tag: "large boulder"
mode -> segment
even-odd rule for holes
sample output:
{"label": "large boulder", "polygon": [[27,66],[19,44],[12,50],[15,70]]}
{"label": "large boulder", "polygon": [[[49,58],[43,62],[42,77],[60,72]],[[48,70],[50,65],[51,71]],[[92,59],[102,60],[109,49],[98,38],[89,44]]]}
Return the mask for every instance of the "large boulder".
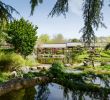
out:
{"label": "large boulder", "polygon": [[24,67],[22,67],[21,70],[24,74],[27,74],[30,70],[28,66]]}

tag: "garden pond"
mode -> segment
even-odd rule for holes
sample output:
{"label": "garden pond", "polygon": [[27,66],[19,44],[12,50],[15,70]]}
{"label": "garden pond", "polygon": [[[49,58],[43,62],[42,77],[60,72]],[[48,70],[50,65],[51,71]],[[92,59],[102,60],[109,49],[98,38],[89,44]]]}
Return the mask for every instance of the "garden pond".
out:
{"label": "garden pond", "polygon": [[[83,92],[85,91],[75,90],[71,91],[64,87],[58,84],[54,83],[48,83],[50,84],[42,85],[38,86],[38,85],[34,87],[29,88],[20,90],[18,91],[13,91],[10,93],[4,95],[0,97],[0,100],[110,100],[110,94],[104,94],[105,96],[100,95],[100,93],[90,92],[92,91],[87,92],[89,91],[85,92],[87,91]],[[100,80],[96,81],[99,82],[99,81]],[[104,84],[102,83],[101,83],[102,85]]]}

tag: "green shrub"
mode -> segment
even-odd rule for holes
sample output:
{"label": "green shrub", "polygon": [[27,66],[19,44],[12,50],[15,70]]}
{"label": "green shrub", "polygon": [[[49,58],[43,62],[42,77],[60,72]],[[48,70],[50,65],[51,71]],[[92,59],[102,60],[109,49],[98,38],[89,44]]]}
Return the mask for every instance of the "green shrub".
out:
{"label": "green shrub", "polygon": [[0,52],[0,70],[5,71],[9,71],[14,70],[25,65],[25,61],[21,55],[14,53],[8,53]]}
{"label": "green shrub", "polygon": [[25,60],[21,55],[14,53],[12,53],[10,57],[11,57],[12,61],[12,67],[14,68],[18,68],[24,66],[25,66]]}
{"label": "green shrub", "polygon": [[38,30],[37,26],[35,26],[27,20],[26,20],[22,18],[19,20],[15,20],[9,23],[8,32],[7,32],[9,37],[11,37],[7,39],[7,43],[8,42],[14,46],[14,48],[15,52],[20,53],[22,55],[27,56],[33,52],[34,47],[36,43],[37,38],[36,34],[37,36],[37,28]]}
{"label": "green shrub", "polygon": [[0,72],[0,83],[5,82],[9,80],[10,73],[8,72],[2,72],[4,73]]}
{"label": "green shrub", "polygon": [[103,61],[101,61],[101,66],[103,66],[107,65],[107,62]]}
{"label": "green shrub", "polygon": [[13,53],[14,51],[14,49],[12,48],[7,48],[3,49],[5,48],[0,48],[0,51],[6,53]]}
{"label": "green shrub", "polygon": [[53,58],[41,58],[37,60],[40,62],[38,63],[47,64],[52,64],[54,60]]}
{"label": "green shrub", "polygon": [[25,62],[26,67],[27,66],[31,66],[30,67],[38,65],[37,61],[35,59],[27,58]]}
{"label": "green shrub", "polygon": [[64,68],[64,64],[63,63],[59,61],[55,61],[52,65],[52,66],[49,71],[53,77],[60,77],[62,72],[63,72]]}
{"label": "green shrub", "polygon": [[10,56],[11,55],[6,54],[2,52],[1,54],[0,52],[0,69],[3,70],[7,70],[8,67],[12,65],[12,60]]}
{"label": "green shrub", "polygon": [[110,50],[110,43],[109,43],[105,46],[105,50]]}
{"label": "green shrub", "polygon": [[100,53],[101,57],[105,57],[109,58],[110,56],[107,52],[102,52]]}
{"label": "green shrub", "polygon": [[26,74],[23,74],[23,77],[26,78],[31,78],[37,76],[33,73],[30,72]]}

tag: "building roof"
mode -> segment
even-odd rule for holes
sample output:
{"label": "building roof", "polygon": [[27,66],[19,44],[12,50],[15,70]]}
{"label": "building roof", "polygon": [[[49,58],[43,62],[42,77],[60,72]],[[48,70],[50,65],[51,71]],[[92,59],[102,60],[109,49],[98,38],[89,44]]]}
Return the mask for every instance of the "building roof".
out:
{"label": "building roof", "polygon": [[42,48],[66,48],[66,44],[43,44],[39,46],[37,47],[40,48],[38,47]]}
{"label": "building roof", "polygon": [[58,43],[60,44],[44,44],[38,45],[35,47],[40,48],[64,48],[69,47],[80,46],[78,45],[82,46],[82,43],[60,43],[62,44]]}
{"label": "building roof", "polygon": [[[53,44],[46,44],[36,45],[35,48],[63,48],[72,47],[79,46],[83,47],[85,45],[83,43],[79,42],[75,42],[73,43],[63,43],[59,44],[61,43],[57,44],[59,43]],[[101,47],[105,47],[108,43],[107,42],[103,43],[99,42],[97,43],[94,44],[96,45],[92,44],[90,45],[92,46]]]}
{"label": "building roof", "polygon": [[66,43],[67,47],[72,47],[76,46],[80,46],[84,45],[80,42],[76,42],[72,43]]}

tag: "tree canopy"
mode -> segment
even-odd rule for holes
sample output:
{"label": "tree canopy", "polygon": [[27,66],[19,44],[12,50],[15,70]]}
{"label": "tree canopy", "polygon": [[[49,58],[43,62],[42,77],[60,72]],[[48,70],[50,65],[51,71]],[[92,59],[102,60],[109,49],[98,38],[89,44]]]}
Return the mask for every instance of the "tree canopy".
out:
{"label": "tree canopy", "polygon": [[6,4],[1,1],[0,2],[0,30],[4,21],[6,22],[6,21],[14,19],[13,18],[12,13],[14,12],[18,14],[20,13],[16,10],[16,9],[11,6]]}
{"label": "tree canopy", "polygon": [[51,42],[50,41],[50,36],[47,34],[41,34],[38,38],[38,44],[47,43]]}
{"label": "tree canopy", "polygon": [[36,34],[37,36],[37,31],[36,33],[37,27],[33,25],[31,24],[33,23],[29,23],[31,22],[24,20],[22,17],[20,20],[16,20],[12,21],[9,25],[8,32],[7,32],[9,36],[8,42],[12,44],[14,47],[15,52],[19,53],[25,56],[26,56],[32,53],[34,47],[36,43],[37,38]]}
{"label": "tree canopy", "polygon": [[[104,0],[83,0],[82,9],[83,7],[83,12],[84,26],[81,31],[83,32],[82,39],[84,43],[88,46],[91,46],[89,45],[93,42],[95,42],[95,36],[94,29],[99,29],[97,28],[101,25],[102,26],[104,26],[103,21],[103,15],[101,11],[102,9]],[[49,15],[53,17],[54,15],[58,15],[59,16],[61,14],[66,15],[67,11],[68,13],[69,7],[69,0],[56,0],[56,2],[53,8],[49,14]],[[2,22],[2,18],[8,18],[8,19],[12,18],[12,14],[11,16],[12,11],[18,12],[14,9],[14,8],[10,6],[5,4],[1,1],[0,2],[0,11],[1,15],[0,18]],[[30,0],[31,10],[31,14],[32,16],[35,9],[35,7],[42,3],[43,3],[44,0]]]}
{"label": "tree canopy", "polygon": [[[102,21],[103,21],[103,15],[101,11],[103,6],[104,0],[83,0],[83,5],[82,3],[83,8],[83,12],[84,26],[81,30],[83,32],[82,39],[85,44],[85,46],[90,46],[92,42],[93,44],[95,41],[95,37],[94,28],[97,29],[98,29],[98,28],[100,25],[105,27],[105,26]],[[54,15],[58,15],[59,16],[61,14],[66,15],[67,11],[68,13],[69,7],[69,0],[57,0],[55,5],[54,6],[52,10],[49,14],[49,15],[53,17]],[[43,2],[43,0],[35,0],[31,0],[31,7],[34,8],[35,8],[36,5],[38,5],[38,4]],[[32,13],[34,10],[35,9],[32,9]],[[34,2],[36,1],[36,3]]]}
{"label": "tree canopy", "polygon": [[63,35],[59,33],[59,34],[54,35],[51,41],[51,43],[65,43],[66,41],[66,40]]}

